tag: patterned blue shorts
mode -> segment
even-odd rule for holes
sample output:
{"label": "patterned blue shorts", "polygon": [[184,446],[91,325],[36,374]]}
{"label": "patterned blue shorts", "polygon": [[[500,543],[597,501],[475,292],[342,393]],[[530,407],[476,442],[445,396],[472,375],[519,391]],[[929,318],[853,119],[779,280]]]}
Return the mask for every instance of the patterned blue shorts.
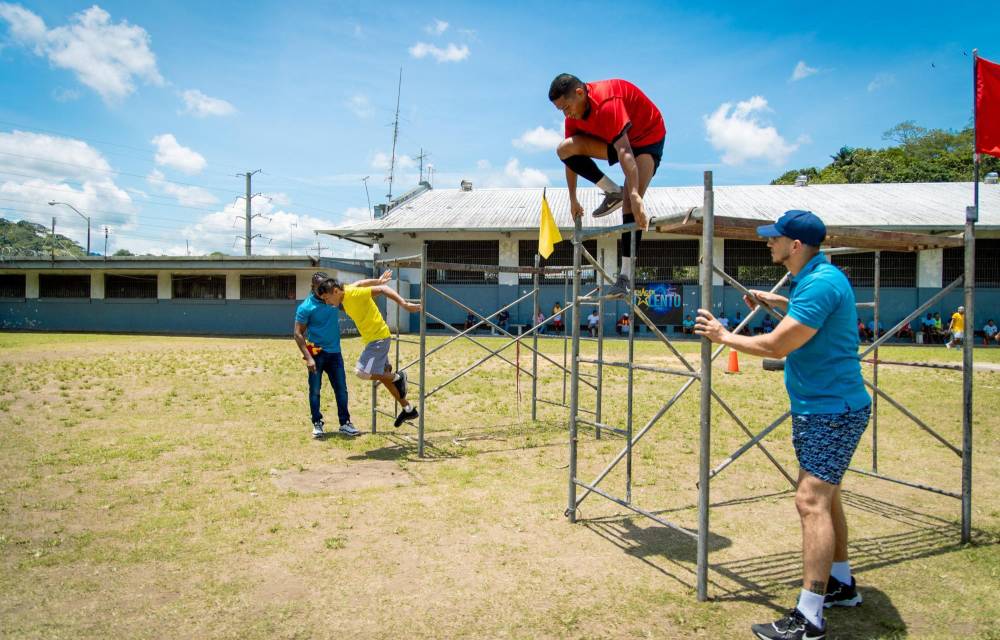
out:
{"label": "patterned blue shorts", "polygon": [[871,409],[870,405],[859,409],[836,414],[792,414],[792,436],[795,452],[801,469],[830,484],[839,485],[869,421]]}

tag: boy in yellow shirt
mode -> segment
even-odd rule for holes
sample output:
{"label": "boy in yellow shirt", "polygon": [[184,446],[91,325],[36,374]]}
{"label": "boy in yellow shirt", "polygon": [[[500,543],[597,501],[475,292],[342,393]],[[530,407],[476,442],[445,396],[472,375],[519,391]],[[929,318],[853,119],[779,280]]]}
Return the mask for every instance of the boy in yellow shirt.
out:
{"label": "boy in yellow shirt", "polygon": [[949,330],[953,336],[951,338],[945,346],[949,349],[953,348],[956,344],[960,344],[962,341],[964,333],[964,306],[959,306],[956,312],[952,315]]}
{"label": "boy in yellow shirt", "polygon": [[356,376],[366,380],[377,380],[385,386],[396,401],[403,407],[395,422],[396,427],[419,416],[419,412],[406,399],[406,377],[404,372],[393,373],[389,360],[391,333],[374,300],[375,296],[384,295],[411,313],[420,311],[420,305],[408,302],[389,286],[381,285],[370,287],[346,286],[331,278],[317,286],[317,295],[330,305],[341,306],[358,328],[364,347],[355,368]]}

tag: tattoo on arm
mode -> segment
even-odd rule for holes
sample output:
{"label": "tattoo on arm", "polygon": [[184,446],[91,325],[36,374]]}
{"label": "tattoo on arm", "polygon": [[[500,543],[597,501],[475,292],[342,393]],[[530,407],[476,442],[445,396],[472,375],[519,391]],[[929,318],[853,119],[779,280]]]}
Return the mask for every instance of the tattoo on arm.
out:
{"label": "tattoo on arm", "polygon": [[826,586],[826,582],[822,581],[812,581],[809,586],[808,590],[814,593],[821,595],[825,595]]}

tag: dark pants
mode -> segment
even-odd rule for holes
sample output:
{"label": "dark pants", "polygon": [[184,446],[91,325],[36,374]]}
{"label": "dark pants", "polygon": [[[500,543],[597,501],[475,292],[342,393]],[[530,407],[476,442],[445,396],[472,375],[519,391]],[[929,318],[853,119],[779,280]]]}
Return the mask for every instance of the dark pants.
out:
{"label": "dark pants", "polygon": [[324,418],[320,408],[322,377],[325,372],[334,390],[338,412],[339,425],[343,425],[351,421],[348,406],[348,393],[343,359],[341,353],[322,351],[313,357],[316,364],[316,373],[308,373],[309,389],[309,403],[313,424]]}

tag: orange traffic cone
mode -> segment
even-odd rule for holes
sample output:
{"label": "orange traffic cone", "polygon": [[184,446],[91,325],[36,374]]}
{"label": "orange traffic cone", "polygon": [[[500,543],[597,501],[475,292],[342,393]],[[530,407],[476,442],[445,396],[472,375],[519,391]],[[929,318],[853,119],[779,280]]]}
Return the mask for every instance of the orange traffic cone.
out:
{"label": "orange traffic cone", "polygon": [[725,373],[740,373],[739,366],[738,357],[738,353],[735,349],[730,349],[727,369],[726,369]]}

